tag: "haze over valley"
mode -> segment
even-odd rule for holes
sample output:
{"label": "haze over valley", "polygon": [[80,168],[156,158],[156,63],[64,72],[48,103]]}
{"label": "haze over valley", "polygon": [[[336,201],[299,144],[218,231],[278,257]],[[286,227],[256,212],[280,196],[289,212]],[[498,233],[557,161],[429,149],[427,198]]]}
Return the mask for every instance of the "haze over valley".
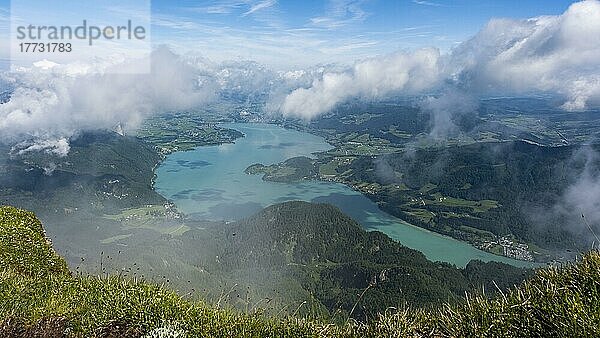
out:
{"label": "haze over valley", "polygon": [[[147,337],[164,329],[190,336],[398,336],[477,336],[489,331],[491,336],[592,336],[598,332],[598,253],[600,222],[600,0],[511,3],[431,1],[327,1],[302,5],[291,1],[219,0],[170,4],[159,0],[138,8],[93,4],[113,18],[147,19],[153,31],[150,44],[97,41],[103,52],[80,59],[55,59],[47,53],[25,65],[0,52],[0,240],[0,297],[6,305],[0,306],[0,335],[25,336],[55,327],[66,336]],[[146,296],[121,295],[140,304],[97,306],[94,299],[77,300],[81,293],[101,298],[130,284]],[[0,1],[0,37],[11,34],[9,26],[21,21]],[[477,311],[471,304],[505,315],[505,327],[488,318],[467,319]],[[85,304],[75,311],[66,301]],[[35,298],[25,298],[26,290],[35,290]],[[30,5],[33,21],[40,8]],[[58,9],[56,19],[68,19]]]}

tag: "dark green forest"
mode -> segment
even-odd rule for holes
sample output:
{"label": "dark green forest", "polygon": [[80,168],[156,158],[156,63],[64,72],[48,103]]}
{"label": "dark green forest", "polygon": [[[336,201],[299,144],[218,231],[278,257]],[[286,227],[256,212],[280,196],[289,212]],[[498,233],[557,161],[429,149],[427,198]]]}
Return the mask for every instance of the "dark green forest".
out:
{"label": "dark green forest", "polygon": [[[387,190],[371,197],[379,202],[383,209],[408,221],[441,232],[446,228],[457,229],[463,225],[487,231],[501,236],[514,235],[517,239],[543,247],[564,249],[571,248],[583,249],[591,243],[582,240],[581,235],[590,238],[590,234],[575,233],[562,226],[574,220],[557,217],[542,225],[536,224],[536,213],[546,211],[559,202],[562,194],[581,174],[588,164],[597,172],[600,168],[598,161],[589,164],[585,156],[575,157],[576,152],[586,152],[586,146],[542,147],[522,142],[510,142],[501,144],[485,143],[441,149],[419,149],[415,151],[386,155],[375,159],[367,157],[359,158],[350,165],[353,174],[349,180],[385,184],[404,184],[415,192],[410,193],[393,190]],[[428,199],[437,194],[473,201],[494,200],[500,202],[498,207],[474,214],[468,207],[450,206],[431,204],[420,205],[410,201],[416,197]],[[428,223],[409,214],[416,209],[428,210],[436,215]],[[382,176],[378,170],[383,167],[387,171],[396,172],[399,179]],[[434,184],[426,193],[418,190],[428,184]],[[587,146],[593,151],[598,147]]]}
{"label": "dark green forest", "polygon": [[362,319],[374,318],[388,308],[407,304],[418,307],[430,306],[443,301],[458,302],[466,291],[480,291],[484,289],[493,294],[498,288],[489,287],[494,283],[503,290],[524,280],[532,271],[498,263],[487,263],[472,261],[464,270],[448,264],[428,261],[422,253],[405,247],[379,232],[367,232],[357,223],[331,205],[300,202],[289,202],[272,206],[247,219],[215,228],[224,243],[218,250],[222,269],[229,270],[254,268],[280,270],[286,275],[300,281],[301,286],[326,307],[330,313],[347,314],[356,306],[353,316]]}

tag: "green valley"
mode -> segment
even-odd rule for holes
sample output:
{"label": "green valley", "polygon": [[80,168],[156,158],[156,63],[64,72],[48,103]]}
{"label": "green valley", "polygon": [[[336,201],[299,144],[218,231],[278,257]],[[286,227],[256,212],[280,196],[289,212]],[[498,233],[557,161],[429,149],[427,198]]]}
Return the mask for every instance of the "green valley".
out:
{"label": "green valley", "polygon": [[[439,142],[427,135],[430,115],[408,104],[347,104],[308,124],[285,122],[287,127],[300,129],[324,136],[335,148],[318,154],[316,159],[294,158],[277,164],[265,165],[258,163],[248,168],[246,173],[263,175],[263,180],[279,182],[296,182],[304,180],[320,180],[344,183],[376,202],[381,209],[412,224],[471,243],[477,247],[493,253],[523,260],[546,262],[557,259],[562,260],[573,258],[572,252],[589,248],[588,234],[566,229],[565,224],[580,223],[574,228],[581,228],[584,224],[576,218],[556,217],[541,224],[536,214],[560,202],[563,194],[586,167],[585,159],[573,159],[579,153],[596,151],[597,147],[579,144],[589,139],[578,133],[577,125],[597,122],[597,118],[589,114],[574,122],[562,112],[539,112],[540,101],[507,99],[483,101],[478,116],[471,116],[469,124],[460,119],[455,122],[460,132]],[[535,125],[519,123],[518,129],[513,122],[520,117],[544,120]],[[598,169],[597,161],[589,165]]]}

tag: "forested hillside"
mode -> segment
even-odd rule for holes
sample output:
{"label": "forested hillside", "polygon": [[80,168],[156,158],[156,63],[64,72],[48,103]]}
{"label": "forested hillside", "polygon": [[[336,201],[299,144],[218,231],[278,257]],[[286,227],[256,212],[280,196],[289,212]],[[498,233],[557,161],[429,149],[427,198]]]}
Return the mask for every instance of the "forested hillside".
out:
{"label": "forested hillside", "polygon": [[[302,319],[297,317],[267,317],[253,309],[245,313],[227,310],[199,301],[189,301],[158,285],[118,276],[88,277],[70,274],[65,268],[65,263],[51,248],[38,221],[33,214],[9,207],[0,207],[0,336],[16,337],[153,337],[166,334],[193,337],[320,337],[455,336],[488,336],[492,337],[555,336],[559,337],[596,336],[600,333],[600,256],[594,251],[573,265],[541,270],[531,279],[517,288],[490,299],[472,295],[458,303],[448,304],[441,302],[426,310],[412,310],[403,306],[379,314],[371,322],[352,321],[336,324],[327,321],[323,318]],[[311,260],[314,256],[309,255],[301,258]],[[278,208],[286,209],[294,205],[285,205]],[[318,254],[327,255],[326,249]],[[269,216],[269,210],[261,215]]]}
{"label": "forested hillside", "polygon": [[[460,237],[468,236],[468,227],[492,233],[498,236],[515,236],[518,240],[545,248],[583,250],[589,248],[591,236],[578,215],[569,219],[573,214],[559,213],[545,219],[540,214],[551,212],[554,206],[565,202],[561,199],[566,191],[586,169],[595,173],[600,167],[599,161],[585,156],[586,150],[592,152],[593,147],[542,147],[522,142],[510,142],[502,144],[484,143],[440,149],[420,149],[410,152],[385,155],[375,159],[365,157],[358,159],[348,166],[353,173],[348,180],[380,184],[388,187],[370,197],[378,201],[383,209],[412,223],[440,232]],[[405,190],[391,188],[398,185],[406,186]],[[580,221],[580,226],[567,226]],[[478,204],[471,205],[468,200]]]}
{"label": "forested hillside", "polygon": [[[280,270],[300,281],[302,288],[326,306],[330,313],[340,313],[348,315],[354,307],[353,317],[370,320],[389,307],[395,307],[405,304],[420,307],[446,301],[454,302],[461,298],[466,291],[476,291],[495,282],[502,290],[521,282],[531,272],[504,264],[475,262],[465,269],[459,269],[448,264],[428,261],[422,253],[405,247],[379,232],[366,232],[359,224],[331,205],[300,202],[288,202],[269,207],[250,218],[216,229],[226,241],[219,255],[222,266],[227,269],[249,268]],[[498,289],[487,288],[492,292]]]}

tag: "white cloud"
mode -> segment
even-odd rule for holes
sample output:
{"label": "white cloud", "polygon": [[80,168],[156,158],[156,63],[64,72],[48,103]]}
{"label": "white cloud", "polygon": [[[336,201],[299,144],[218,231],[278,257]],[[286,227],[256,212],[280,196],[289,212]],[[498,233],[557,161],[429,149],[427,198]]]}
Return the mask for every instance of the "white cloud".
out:
{"label": "white cloud", "polygon": [[[144,117],[155,112],[191,108],[209,100],[219,93],[250,97],[270,95],[270,107],[286,115],[310,119],[351,98],[378,99],[396,95],[421,94],[443,89],[448,93],[453,93],[452,87],[459,88],[455,93],[493,94],[541,92],[555,93],[565,96],[564,109],[578,110],[600,101],[600,26],[600,1],[590,0],[573,4],[563,15],[539,17],[525,20],[493,19],[476,35],[445,56],[434,48],[425,48],[410,52],[399,52],[355,62],[353,66],[331,66],[274,72],[254,62],[239,61],[217,64],[202,58],[178,57],[162,47],[152,56],[153,72],[145,75],[116,75],[101,71],[109,67],[136,68],[135,62],[123,60],[119,63],[112,60],[91,64],[61,65],[42,63],[36,67],[4,75],[8,87],[14,89],[11,100],[0,106],[0,141],[45,140],[67,139],[79,130],[114,127],[119,124],[133,129]],[[154,22],[191,29],[207,41],[199,41],[196,48],[205,48],[207,54],[216,45],[222,46],[222,53],[229,53],[228,46],[246,45],[251,51],[261,49],[276,59],[291,59],[289,45],[298,60],[309,52],[314,55],[327,46],[335,55],[374,44],[367,41],[349,42],[346,49],[291,31],[274,36],[265,32],[252,40],[245,36],[253,32],[222,30],[212,31],[210,27],[161,17]],[[360,1],[340,1],[334,1],[328,18],[361,20],[366,15],[360,8]],[[466,101],[458,95],[429,100],[426,106],[440,122],[451,120],[449,104]],[[255,5],[257,11],[271,7],[270,1],[242,2],[250,11]],[[220,5],[240,6],[240,2],[231,1]],[[440,130],[440,136],[448,131]]]}
{"label": "white cloud", "polygon": [[325,15],[311,18],[310,21],[311,25],[318,27],[329,29],[337,29],[349,25],[349,24],[363,21],[368,15],[361,7],[363,0],[329,0],[329,8]]}
{"label": "white cloud", "polygon": [[278,2],[275,0],[264,0],[252,5],[251,6],[249,10],[244,13],[243,12],[243,16],[246,16],[273,6]]}
{"label": "white cloud", "polygon": [[239,13],[239,11],[244,10],[241,14],[241,16],[247,16],[272,7],[276,5],[278,1],[276,0],[220,0],[218,1],[213,1],[210,6],[184,7],[186,9],[190,11],[206,14],[228,15],[227,14]]}
{"label": "white cloud", "polygon": [[415,4],[420,5],[436,7],[445,7],[445,5],[440,3],[428,1],[420,0],[413,0],[412,2]]}
{"label": "white cloud", "polygon": [[557,16],[545,16],[525,20],[497,19],[491,20],[477,35],[454,50],[450,58],[449,66],[462,84],[472,90],[483,92],[497,92],[522,93],[542,91],[564,95],[568,99],[563,107],[570,110],[584,109],[589,100],[597,99],[600,95],[600,2],[592,0],[572,4],[564,14]]}
{"label": "white cloud", "polygon": [[50,69],[56,66],[59,66],[59,64],[48,60],[46,59],[42,59],[44,60],[38,61],[33,63],[34,67],[36,67],[44,69]]}
{"label": "white cloud", "polygon": [[346,71],[324,73],[321,78],[315,79],[310,88],[299,88],[290,93],[283,102],[281,108],[284,115],[289,116],[296,116],[309,119],[314,117],[333,108],[337,104],[353,97],[361,97],[371,99],[384,97],[401,92],[414,93],[429,89],[438,83],[440,74],[439,63],[440,55],[438,49],[428,48],[409,53],[401,52],[383,57],[368,59],[357,63],[350,69]]}
{"label": "white cloud", "polygon": [[215,63],[208,59],[195,55],[177,56],[163,46],[152,53],[151,60],[152,72],[144,74],[109,73],[117,68],[133,68],[138,66],[135,60],[99,60],[94,64],[75,63],[64,65],[44,61],[31,68],[0,74],[0,92],[9,91],[11,96],[9,101],[0,105],[0,142],[17,144],[13,150],[14,155],[35,151],[44,151],[62,156],[69,151],[68,140],[81,131],[122,127],[125,131],[135,129],[143,119],[154,113],[197,108],[204,103],[218,99],[219,95],[238,100],[263,100],[270,94],[280,97],[286,92],[301,85],[309,85],[311,80],[316,76],[314,71],[282,72],[277,73],[258,63],[249,61],[231,61]]}
{"label": "white cloud", "polygon": [[431,129],[429,135],[435,139],[445,139],[450,136],[454,136],[460,131],[454,122],[455,117],[456,118],[474,111],[477,107],[477,101],[471,95],[453,88],[449,88],[439,96],[435,97],[427,97],[421,105],[423,110],[430,113],[431,117]]}
{"label": "white cloud", "polygon": [[[554,232],[559,229],[576,236],[580,244],[587,245],[595,242],[596,248],[599,244],[597,237],[600,233],[600,156],[593,147],[582,147],[571,155],[570,159],[558,165],[569,173],[567,186],[560,195],[556,196],[554,205],[533,207],[525,213],[539,229],[547,229],[552,226]],[[559,171],[558,178],[564,180]]]}
{"label": "white cloud", "polygon": [[[155,51],[151,57],[152,71],[148,74],[117,74],[106,72],[99,72],[85,73],[85,68],[80,65],[55,65],[51,68],[43,67],[34,67],[5,75],[14,90],[9,101],[0,105],[0,141],[9,142],[27,141],[20,146],[21,151],[29,151],[47,149],[56,153],[62,153],[69,150],[63,143],[80,130],[110,129],[120,124],[127,129],[135,128],[144,117],[156,112],[192,108],[213,98],[217,85],[207,80],[200,86],[200,75],[197,69],[166,49],[162,48]],[[137,63],[133,61],[104,67],[136,67]]]}
{"label": "white cloud", "polygon": [[583,224],[580,215],[584,214],[588,221],[597,227],[600,223],[600,173],[598,172],[599,154],[588,148],[583,148],[574,154],[572,161],[583,160],[585,164],[582,173],[578,176],[576,181],[568,187],[558,204],[555,207],[555,211],[560,214],[567,215],[567,219],[573,220],[579,223],[580,228]]}
{"label": "white cloud", "polygon": [[70,146],[68,140],[65,138],[61,138],[57,139],[46,139],[30,141],[25,141],[21,142],[13,147],[11,153],[21,155],[26,153],[40,151],[44,151],[50,154],[55,154],[62,157],[66,156],[70,150]]}
{"label": "white cloud", "polygon": [[474,37],[458,46],[449,54],[440,56],[435,49],[424,49],[411,53],[399,53],[371,59],[356,63],[353,69],[343,72],[327,72],[314,81],[310,87],[296,89],[287,96],[281,106],[281,111],[286,115],[312,118],[329,110],[339,103],[354,97],[378,98],[393,94],[409,94],[435,89],[440,84],[457,86],[461,90],[475,95],[524,94],[544,92],[563,96],[565,101],[562,107],[567,110],[583,110],[591,103],[600,103],[600,7],[600,1],[588,0],[572,4],[562,15],[538,17],[524,20],[504,19],[493,19]]}

